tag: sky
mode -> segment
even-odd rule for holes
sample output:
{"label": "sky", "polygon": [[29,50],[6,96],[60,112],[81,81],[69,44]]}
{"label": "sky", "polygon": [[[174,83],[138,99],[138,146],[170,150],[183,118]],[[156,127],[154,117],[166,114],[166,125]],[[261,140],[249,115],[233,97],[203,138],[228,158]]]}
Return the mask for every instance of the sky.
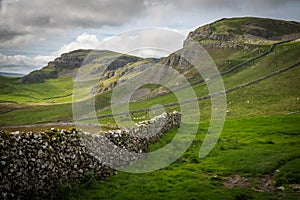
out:
{"label": "sky", "polygon": [[[49,62],[63,53],[78,49],[103,49],[123,51],[134,42],[137,46],[148,40],[158,43],[162,48],[167,50],[154,55],[152,51],[147,50],[135,54],[143,57],[166,56],[170,52],[181,48],[184,40],[189,32],[200,26],[222,18],[250,16],[274,18],[287,20],[300,21],[300,0],[151,0],[52,0],[0,0],[0,72],[26,73],[43,67]],[[159,31],[162,29],[167,31]]]}

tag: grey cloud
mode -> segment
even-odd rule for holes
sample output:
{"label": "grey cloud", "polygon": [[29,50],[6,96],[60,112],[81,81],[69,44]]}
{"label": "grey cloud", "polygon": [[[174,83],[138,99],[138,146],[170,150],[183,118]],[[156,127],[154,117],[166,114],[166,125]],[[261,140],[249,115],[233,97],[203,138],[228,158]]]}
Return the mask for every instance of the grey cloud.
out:
{"label": "grey cloud", "polygon": [[183,6],[180,8],[189,8],[193,7],[202,8],[200,7],[207,8],[220,8],[218,9],[227,8],[233,8],[241,6],[246,6],[250,8],[253,7],[260,7],[262,8],[267,7],[271,9],[274,8],[291,3],[300,2],[299,0],[248,0],[200,0],[166,0],[163,2],[174,3],[172,4]]}
{"label": "grey cloud", "polygon": [[9,29],[4,27],[0,27],[0,43],[7,41],[5,40],[10,40],[16,38],[14,37],[20,36],[25,34],[27,33],[16,30],[9,30]]}
{"label": "grey cloud", "polygon": [[[41,67],[44,62],[42,57],[36,57],[32,58],[27,56],[21,55],[17,55],[11,56],[5,55],[0,53],[0,71],[3,72],[16,72],[27,73],[33,70]],[[48,62],[49,60],[51,58],[48,58]]]}
{"label": "grey cloud", "polygon": [[[285,13],[283,14],[290,16],[299,18],[299,14],[291,13],[288,12],[288,9],[298,7],[300,6],[300,0],[155,0],[156,4],[161,4],[161,5],[165,4],[172,5],[175,10],[178,14],[184,12],[203,12],[210,16],[216,13],[213,12],[219,12],[223,14],[225,10],[226,11],[230,11],[233,15],[242,15],[248,11],[252,15],[263,15],[265,11],[267,13],[271,13],[278,9],[282,9]],[[239,12],[243,9],[244,13]],[[153,1],[151,4],[150,5],[154,5]],[[274,12],[273,14],[275,17],[276,15]],[[285,15],[281,17],[286,18]]]}
{"label": "grey cloud", "polygon": [[[79,0],[67,0],[51,1],[31,0],[29,1],[1,0],[0,15],[0,27],[6,27],[4,28],[0,28],[0,41],[6,40],[7,44],[16,44],[19,42],[9,41],[10,40],[15,40],[17,36],[33,35],[37,38],[44,35],[68,31],[74,28],[99,28],[107,25],[110,26],[118,26],[127,23],[140,16],[144,9],[144,5],[143,1],[135,0],[117,0],[113,1],[103,0],[102,1],[96,0],[85,1]],[[35,37],[27,37],[29,40]],[[25,30],[24,32],[20,32],[19,30]],[[0,47],[3,46],[1,43]]]}
{"label": "grey cloud", "polygon": [[136,0],[127,1],[122,0],[112,1],[103,1],[93,0],[89,1],[75,0],[70,1],[66,0],[54,1],[42,1],[38,0],[24,1],[15,1],[3,0],[2,16],[4,20],[10,23],[10,25],[17,25],[35,27],[69,27],[75,26],[100,27],[104,25],[120,25],[127,22],[140,14],[143,9],[144,5],[142,1]]}
{"label": "grey cloud", "polygon": [[20,65],[9,64],[5,65],[1,65],[0,68],[0,72],[15,73],[21,73],[26,74],[36,69],[37,68],[36,66],[28,65]]}
{"label": "grey cloud", "polygon": [[[180,20],[187,24],[189,19],[184,17],[194,12],[197,17],[203,19],[195,25],[222,17],[250,15],[259,16],[264,16],[299,19],[299,15],[295,8],[300,5],[300,0],[201,0],[91,0],[87,1],[81,0],[57,0],[53,1],[41,0],[18,0],[0,0],[0,47],[6,47],[12,45],[16,46],[33,42],[44,36],[61,34],[79,28],[100,28],[104,26],[119,26],[140,20],[143,26],[159,25],[166,25],[170,20],[173,24]],[[156,19],[157,24],[153,23]]]}

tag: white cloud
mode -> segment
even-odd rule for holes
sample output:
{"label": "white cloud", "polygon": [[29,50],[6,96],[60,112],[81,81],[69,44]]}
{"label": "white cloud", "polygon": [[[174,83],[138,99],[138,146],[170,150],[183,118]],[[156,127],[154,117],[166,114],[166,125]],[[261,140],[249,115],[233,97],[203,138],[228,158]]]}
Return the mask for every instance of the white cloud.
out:
{"label": "white cloud", "polygon": [[[166,56],[171,53],[181,48],[186,37],[186,30],[182,31],[173,29],[163,28],[146,28],[132,31],[124,33],[120,35],[107,38],[101,44],[97,49],[105,49],[114,51],[122,53],[132,54],[137,56],[146,57],[161,57]],[[180,33],[184,32],[185,34]]]}
{"label": "white cloud", "polygon": [[86,33],[82,33],[84,34],[77,36],[76,41],[70,43],[62,46],[58,51],[53,54],[57,55],[61,55],[60,54],[69,52],[74,50],[81,49],[95,49],[100,45],[100,41],[98,39],[96,35],[91,35]]}

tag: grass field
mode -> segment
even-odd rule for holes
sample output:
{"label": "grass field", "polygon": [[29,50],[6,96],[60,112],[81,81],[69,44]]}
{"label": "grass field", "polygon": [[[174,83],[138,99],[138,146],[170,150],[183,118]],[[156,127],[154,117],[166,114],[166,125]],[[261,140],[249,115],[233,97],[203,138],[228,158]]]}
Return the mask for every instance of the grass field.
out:
{"label": "grass field", "polygon": [[[175,162],[166,168],[153,172],[141,174],[133,174],[122,172],[118,172],[118,174],[101,181],[90,180],[89,184],[81,185],[66,185],[60,189],[57,196],[61,198],[78,199],[170,199],[300,199],[300,192],[294,188],[296,184],[300,183],[299,171],[300,157],[300,127],[299,123],[300,117],[299,113],[293,115],[277,115],[269,117],[258,117],[227,120],[223,131],[218,143],[210,154],[202,160],[198,158],[199,151],[205,134],[207,129],[208,123],[201,123],[199,127],[198,133],[191,147]],[[161,141],[151,147],[151,151],[157,149],[171,141],[177,130],[173,130],[164,135]],[[232,185],[232,180],[238,180]],[[281,191],[280,186],[286,188]],[[271,185],[265,185],[271,181]]]}

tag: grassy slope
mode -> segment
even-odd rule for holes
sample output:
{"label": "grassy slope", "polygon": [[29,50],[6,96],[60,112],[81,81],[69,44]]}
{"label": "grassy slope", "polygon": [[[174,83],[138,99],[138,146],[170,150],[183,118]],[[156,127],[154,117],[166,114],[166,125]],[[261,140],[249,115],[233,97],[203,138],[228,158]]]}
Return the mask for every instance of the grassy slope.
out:
{"label": "grassy slope", "polygon": [[221,72],[230,69],[231,67],[243,62],[247,61],[249,58],[253,58],[260,55],[262,53],[267,51],[270,47],[270,45],[260,45],[259,47],[258,45],[256,50],[244,50],[224,49],[212,48],[208,48],[207,51],[212,58],[215,63],[218,67]]}
{"label": "grassy slope", "polygon": [[57,79],[51,79],[47,80],[43,83],[27,84],[18,84],[17,82],[19,78],[0,77],[0,102],[6,102],[31,103],[29,102],[36,103],[56,103],[71,102],[71,96],[63,98],[45,99],[60,96],[64,96],[72,93],[73,85],[73,81],[71,77],[60,77]]}
{"label": "grassy slope", "polygon": [[[110,177],[102,181],[92,183],[87,187],[65,189],[63,197],[67,196],[72,199],[253,199],[273,199],[284,197],[283,199],[296,199],[300,197],[298,193],[292,192],[294,191],[285,184],[291,182],[291,178],[286,177],[286,171],[293,174],[289,169],[298,170],[294,167],[300,164],[299,159],[294,160],[294,158],[299,158],[300,127],[299,124],[300,115],[298,115],[247,118],[241,119],[227,120],[220,139],[218,143],[210,154],[205,159],[198,159],[198,153],[208,124],[204,123],[200,124],[198,134],[192,145],[184,155],[171,165],[164,169],[144,174],[132,174],[120,172],[116,176]],[[282,174],[277,175],[274,179],[280,185],[284,185],[286,189],[284,192],[275,189],[274,192],[265,191],[261,192],[253,191],[260,188],[262,176],[267,174],[273,176],[277,168],[281,171],[281,166],[283,166]],[[231,189],[224,186],[225,180],[237,174],[249,179],[248,187],[239,187]],[[152,151],[168,143],[176,132],[175,129],[163,137],[159,144],[152,145]],[[291,164],[289,164],[290,159],[293,160]],[[296,181],[300,181],[299,177]]]}
{"label": "grassy slope", "polygon": [[[259,113],[273,114],[278,113],[283,113],[287,111],[287,109],[283,110],[284,106],[290,110],[295,111],[299,109],[297,99],[299,96],[300,92],[298,87],[290,87],[295,86],[299,83],[299,67],[282,74],[271,78],[255,85],[239,90],[233,92],[227,95],[229,109],[232,109],[236,111],[241,110],[249,110],[249,112],[241,113],[240,111],[237,115],[229,114],[229,117],[235,117],[244,116],[254,115],[262,109],[264,110]],[[275,49],[275,53],[264,58],[259,61],[252,64],[232,74],[223,77],[224,84],[227,89],[235,86],[261,77],[274,71],[296,62],[300,61],[299,55],[300,51],[300,42],[281,46],[280,46]],[[169,94],[151,100],[147,100],[131,104],[131,108],[134,110],[157,104],[164,104],[178,101],[173,94]],[[199,84],[193,87],[198,97],[207,95],[207,89],[205,84]],[[203,115],[209,112],[209,108],[208,103],[204,103],[200,102]],[[269,103],[274,109],[267,110],[268,106],[265,105]],[[248,100],[252,103],[250,105],[246,104]],[[260,105],[257,109],[255,105]],[[184,94],[185,91],[179,91]],[[105,111],[102,113],[109,113]]]}
{"label": "grassy slope", "polygon": [[216,28],[219,32],[217,33],[221,33],[223,31],[227,31],[230,29],[236,33],[237,34],[243,34],[253,27],[250,26],[260,27],[264,27],[266,29],[274,35],[290,34],[294,33],[298,33],[299,29],[299,23],[292,22],[273,19],[260,18],[252,17],[244,17],[242,18],[228,18],[224,20],[219,20],[212,24],[212,26]]}
{"label": "grassy slope", "polygon": [[[228,94],[229,117],[249,116],[253,116],[260,113],[273,114],[299,110],[297,99],[300,93],[299,87],[296,87],[299,82],[299,68],[295,68],[284,73],[271,78],[262,82],[257,85],[251,86]],[[228,88],[241,84],[260,77],[278,69],[282,68],[299,61],[300,42],[293,42],[276,47],[274,53],[255,62],[238,71],[223,77],[225,87]],[[72,113],[71,104],[62,104],[60,105],[38,106],[16,110],[7,113],[1,114],[1,125],[32,124],[30,123],[44,122],[67,118],[71,119]],[[130,104],[132,110],[148,107],[152,105],[169,103],[178,101],[173,94],[168,94],[156,98],[135,103]],[[96,97],[97,110],[109,105],[109,101],[111,92],[106,92]],[[208,119],[210,110],[208,101],[204,102],[200,102],[203,119]],[[206,84],[199,84],[194,86],[195,91],[199,97],[207,94]],[[44,88],[50,84],[52,80],[50,80],[45,83],[35,85]],[[103,114],[110,113],[109,109],[98,111],[98,114]],[[103,122],[107,123],[111,120],[106,118]],[[36,115],[31,115],[32,112],[39,113]],[[252,102],[250,104],[244,103],[248,101]],[[186,93],[183,89],[180,93]],[[45,91],[45,97],[49,97]],[[30,87],[27,87],[34,89],[34,85]],[[61,84],[71,84],[61,82]],[[273,109],[268,109],[269,105]],[[70,100],[72,97],[66,97]],[[20,89],[15,91],[23,91]],[[54,100],[59,102],[59,99]],[[56,88],[61,89],[61,87]]]}
{"label": "grassy slope", "polygon": [[[223,132],[218,143],[210,154],[204,159],[198,159],[199,150],[208,126],[208,122],[201,123],[195,140],[187,152],[173,164],[164,169],[144,174],[132,174],[121,172],[117,175],[98,182],[94,182],[87,187],[77,187],[64,190],[64,195],[71,199],[300,199],[300,194],[291,188],[291,183],[300,183],[299,172],[300,159],[299,148],[300,135],[299,114],[287,115],[287,113],[300,110],[299,97],[300,93],[299,80],[300,71],[298,67],[243,89],[231,92],[227,95],[229,111]],[[250,67],[223,78],[227,88],[259,77],[270,72],[299,60],[299,47],[294,45],[295,49],[282,46],[277,49],[278,53],[283,52],[288,57],[280,57],[276,54],[271,55],[259,62],[255,63]],[[166,95],[157,99],[133,104],[132,109],[138,109],[142,106],[169,102],[176,99],[170,95]],[[248,178],[247,186],[237,186],[231,189],[225,186],[226,180],[238,175]],[[276,182],[272,191],[259,191],[265,183],[263,179],[267,174]],[[173,129],[159,143],[152,146],[152,151],[168,143],[177,131]],[[200,102],[203,114],[209,117],[209,101]],[[204,86],[199,85],[194,87],[203,90]],[[275,188],[284,185],[284,191]],[[278,168],[279,174],[275,173]]]}

